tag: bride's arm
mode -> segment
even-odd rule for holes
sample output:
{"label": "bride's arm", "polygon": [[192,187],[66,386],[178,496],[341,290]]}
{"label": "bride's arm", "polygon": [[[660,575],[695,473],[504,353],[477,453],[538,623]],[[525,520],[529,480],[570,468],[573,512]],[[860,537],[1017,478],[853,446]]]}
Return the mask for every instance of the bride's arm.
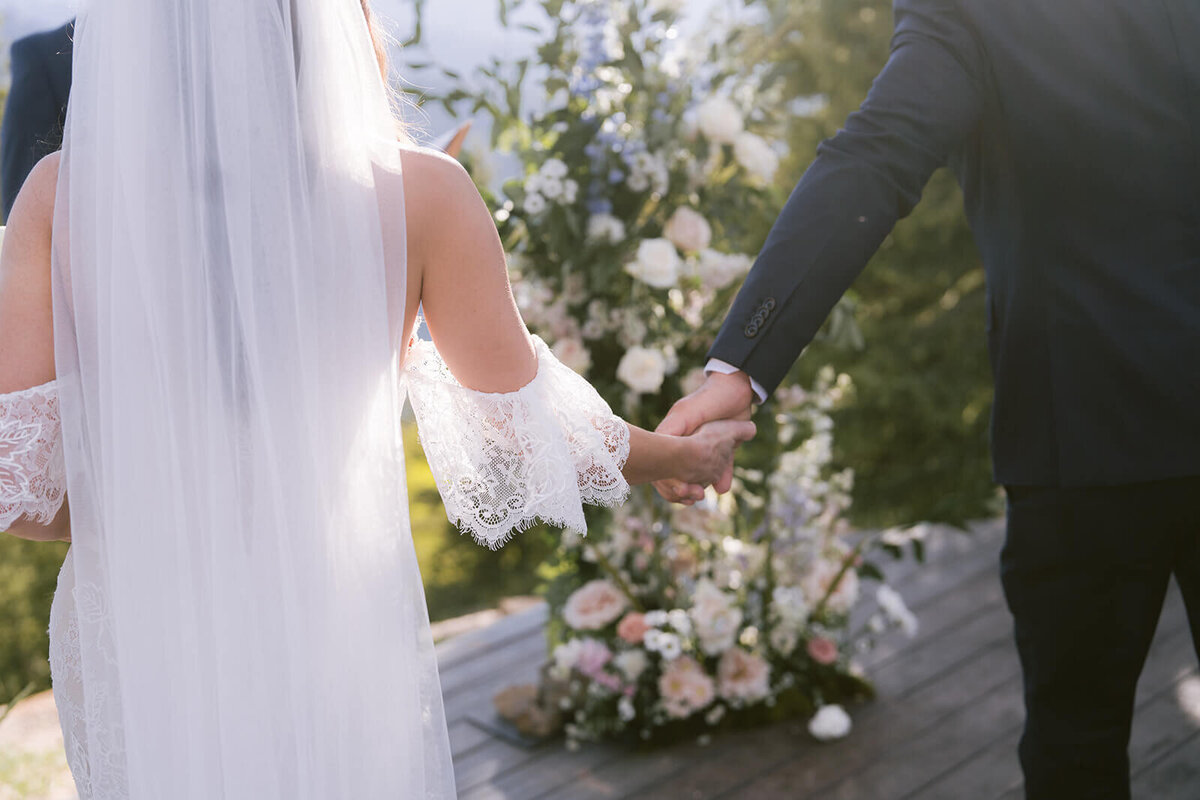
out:
{"label": "bride's arm", "polygon": [[[43,159],[34,169],[19,194],[9,219],[0,260],[0,400],[48,383],[55,378],[51,281],[51,242],[52,220],[58,169],[58,154]],[[69,514],[65,505],[48,525],[22,516],[11,524],[6,532],[20,538],[42,541],[69,540]]]}
{"label": "bride's arm", "polygon": [[[472,390],[491,393],[515,392],[530,383],[538,373],[538,354],[512,295],[504,252],[493,220],[469,175],[456,161],[431,151],[404,151],[403,163],[408,229],[408,316],[405,329],[410,331],[420,303],[436,347],[457,381]],[[752,423],[727,423],[683,439],[653,434],[630,425],[629,456],[622,470],[627,481],[636,485],[670,477],[706,485],[717,481],[731,462],[735,444],[754,436]]]}

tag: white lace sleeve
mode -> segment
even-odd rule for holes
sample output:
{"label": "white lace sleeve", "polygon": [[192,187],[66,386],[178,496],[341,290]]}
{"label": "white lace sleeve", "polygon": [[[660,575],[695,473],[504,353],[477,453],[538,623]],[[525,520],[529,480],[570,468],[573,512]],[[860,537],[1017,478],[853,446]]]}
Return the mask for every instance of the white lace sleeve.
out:
{"label": "white lace sleeve", "polygon": [[625,501],[630,489],[621,472],[629,453],[629,430],[588,382],[558,361],[541,339],[534,336],[539,371],[529,384],[514,393],[490,394],[468,390],[455,379],[431,343],[419,341],[412,346],[404,372],[423,447],[450,519],[482,544],[498,549],[515,533],[541,522],[586,533],[583,503],[612,507]]}
{"label": "white lace sleeve", "polygon": [[56,382],[51,382],[38,387],[0,396],[0,531],[7,529],[22,516],[41,524],[49,524],[59,512],[66,490],[66,480]]}

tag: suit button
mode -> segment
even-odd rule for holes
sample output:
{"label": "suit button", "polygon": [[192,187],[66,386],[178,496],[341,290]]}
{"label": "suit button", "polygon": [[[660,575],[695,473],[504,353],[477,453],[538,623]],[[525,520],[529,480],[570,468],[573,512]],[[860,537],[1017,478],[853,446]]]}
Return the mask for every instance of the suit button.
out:
{"label": "suit button", "polygon": [[746,327],[744,333],[747,338],[754,338],[759,334],[760,329],[759,325],[752,323]]}
{"label": "suit button", "polygon": [[763,308],[768,312],[773,311],[776,307],[776,300],[773,298],[768,298],[763,304]]}

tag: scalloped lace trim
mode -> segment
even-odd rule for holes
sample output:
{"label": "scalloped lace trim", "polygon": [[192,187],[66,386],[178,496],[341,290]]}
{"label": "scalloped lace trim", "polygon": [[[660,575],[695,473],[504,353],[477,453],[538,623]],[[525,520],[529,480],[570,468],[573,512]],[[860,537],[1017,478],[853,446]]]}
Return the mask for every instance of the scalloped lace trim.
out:
{"label": "scalloped lace trim", "polygon": [[450,520],[482,544],[496,550],[515,534],[542,522],[583,533],[587,532],[583,504],[612,507],[623,503],[631,491],[621,472],[629,455],[629,429],[588,382],[557,360],[543,341],[534,336],[539,371],[528,385],[512,393],[484,393],[468,389],[457,382],[431,342],[416,342],[411,349],[403,372],[418,423],[421,440]]}
{"label": "scalloped lace trim", "polygon": [[6,530],[19,519],[26,518],[41,524],[48,524],[54,519],[62,505],[66,491],[66,477],[56,381],[52,381],[41,386],[0,396],[0,530]]}

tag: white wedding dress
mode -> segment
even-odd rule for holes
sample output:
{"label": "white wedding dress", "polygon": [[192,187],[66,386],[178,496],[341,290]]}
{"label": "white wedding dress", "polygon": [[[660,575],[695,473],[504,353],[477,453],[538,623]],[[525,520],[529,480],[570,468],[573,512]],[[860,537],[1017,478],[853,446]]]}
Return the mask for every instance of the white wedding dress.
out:
{"label": "white wedding dress", "polygon": [[449,800],[455,796],[449,746],[426,607],[409,526],[400,411],[407,396],[414,407],[424,446],[451,520],[491,548],[539,520],[583,531],[583,503],[616,504],[629,492],[621,472],[629,447],[628,430],[588,384],[558,362],[538,340],[536,377],[518,392],[485,395],[460,386],[430,343],[407,346],[404,205],[395,123],[357,0],[105,0],[84,7],[76,26],[74,85],[59,172],[52,245],[56,382],[0,397],[0,528],[20,518],[49,521],[68,498],[72,538],[52,610],[50,658],[70,765],[82,800]]}

